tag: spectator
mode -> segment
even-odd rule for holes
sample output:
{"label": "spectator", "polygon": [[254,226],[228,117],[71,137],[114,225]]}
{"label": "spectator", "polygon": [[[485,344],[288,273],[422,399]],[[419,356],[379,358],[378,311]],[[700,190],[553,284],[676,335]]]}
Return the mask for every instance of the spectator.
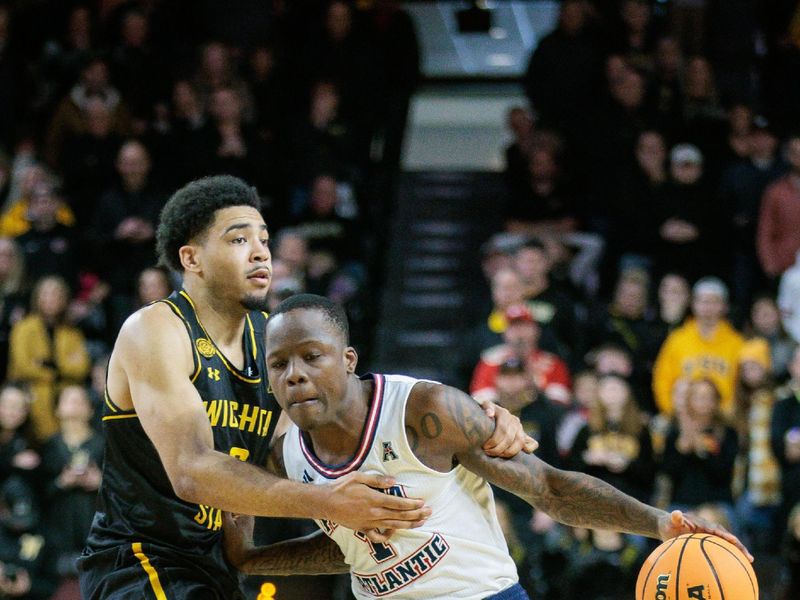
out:
{"label": "spectator", "polygon": [[659,275],[673,269],[693,281],[703,274],[716,273],[720,270],[714,257],[717,247],[717,238],[713,227],[716,210],[703,180],[703,157],[698,148],[690,144],[678,144],[670,151],[670,180],[661,197],[662,205],[654,207],[659,237],[656,247],[656,271]]}
{"label": "spectator", "polygon": [[0,388],[0,482],[5,481],[14,475],[19,476],[32,485],[38,484],[38,474],[36,470],[41,462],[40,454],[36,449],[30,425],[30,412],[31,398],[27,391],[13,384],[7,383]]}
{"label": "spectator", "polygon": [[785,523],[789,513],[800,501],[800,402],[797,397],[800,393],[800,348],[796,348],[788,367],[790,378],[786,385],[776,390],[776,400],[772,415],[770,439],[773,453],[780,466],[782,502],[779,524]]}
{"label": "spectator", "polygon": [[255,115],[253,102],[245,81],[238,76],[233,65],[230,48],[220,41],[213,41],[203,46],[200,63],[193,85],[198,94],[202,104],[208,109],[211,105],[214,92],[224,89],[233,90],[240,103],[240,108],[243,122],[251,123]]}
{"label": "spectator", "polygon": [[60,168],[64,141],[68,136],[83,133],[86,126],[83,116],[89,99],[98,98],[103,101],[111,116],[111,130],[123,137],[131,132],[131,116],[118,90],[109,83],[108,65],[102,58],[93,57],[86,64],[81,73],[80,80],[60,102],[48,129],[44,147],[44,155],[49,165],[54,168]]}
{"label": "spectator", "polygon": [[25,286],[25,266],[24,259],[16,242],[10,238],[0,237],[0,374],[6,374],[8,365],[9,343],[10,332],[13,325],[23,317],[27,309],[28,301]]}
{"label": "spectator", "polygon": [[528,169],[530,152],[535,123],[535,119],[533,113],[525,107],[515,106],[508,110],[506,117],[506,125],[512,137],[512,141],[505,149],[505,178],[509,196],[516,199],[524,196],[528,187],[529,175]]}
{"label": "spectator", "polygon": [[623,56],[628,64],[643,72],[652,72],[654,65],[654,42],[652,16],[652,8],[646,0],[624,0],[620,3],[619,14],[619,30],[616,35],[611,41],[611,52]]}
{"label": "spectator", "polygon": [[101,466],[104,448],[102,436],[91,428],[93,408],[86,390],[81,386],[72,385],[64,388],[59,395],[56,414],[59,421],[59,431],[45,443],[42,449],[43,469],[48,481],[45,498],[46,502],[44,521],[51,551],[56,553],[59,575],[77,577],[74,564],[84,546],[95,511],[96,493],[101,481]]}
{"label": "spectator", "polygon": [[[26,169],[25,177],[20,190],[21,195],[0,218],[0,231],[4,236],[17,237],[29,231],[31,227],[30,213],[30,199],[37,187],[41,185],[55,186],[55,180],[47,174],[41,166],[34,165]],[[75,217],[69,206],[61,200],[56,213],[56,219],[59,224],[69,227],[75,225]]]}
{"label": "spectator", "polygon": [[737,375],[738,356],[744,340],[724,317],[727,310],[728,295],[726,286],[718,278],[706,277],[699,280],[693,287],[692,306],[694,317],[669,335],[660,350],[654,366],[653,377],[653,389],[657,406],[662,413],[674,414],[670,399],[671,388],[679,377],[707,377],[713,381],[720,395],[720,408],[724,414],[731,415],[733,410],[733,396]]}
{"label": "spectator", "polygon": [[163,64],[155,53],[150,44],[149,37],[150,24],[148,16],[144,11],[134,8],[127,11],[122,17],[119,42],[111,53],[110,60],[113,79],[118,89],[129,104],[134,115],[140,119],[148,115],[157,96],[161,92]]}
{"label": "spectator", "polygon": [[36,281],[47,275],[55,275],[61,277],[73,289],[77,286],[78,264],[79,257],[77,241],[73,226],[68,226],[58,222],[58,213],[62,200],[50,184],[42,183],[34,189],[29,201],[27,218],[30,223],[30,229],[16,239],[27,266],[28,275],[32,281]]}
{"label": "spectator", "polygon": [[599,378],[596,402],[590,408],[588,424],[578,433],[570,453],[573,469],[587,473],[608,482],[641,501],[649,501],[653,485],[654,459],[650,436],[629,384],[622,376],[607,373]]}
{"label": "spectator", "polygon": [[721,409],[721,394],[714,381],[709,378],[694,379],[690,385],[686,408],[677,415],[677,424],[667,436],[662,464],[662,469],[671,481],[672,491],[672,506],[688,510],[708,502],[723,504],[728,514],[732,514],[732,486],[734,465],[738,451],[737,432],[726,424]]}
{"label": "spectator", "polygon": [[655,329],[654,342],[656,346],[660,348],[669,334],[683,324],[688,312],[691,298],[689,283],[684,276],[674,273],[667,273],[662,278],[659,284],[657,295],[658,301],[657,314],[655,320]]}
{"label": "spectator", "polygon": [[141,307],[156,301],[167,297],[172,293],[173,287],[167,270],[162,267],[148,267],[142,271],[139,275],[137,283],[137,306]]}
{"label": "spectator", "polygon": [[590,410],[597,402],[598,375],[594,370],[586,369],[575,374],[573,381],[573,394],[572,403],[569,411],[562,419],[556,434],[558,451],[561,457],[567,456],[573,446],[575,438],[588,422]]}
{"label": "spectator", "polygon": [[[131,272],[136,273],[156,263],[154,242],[155,228],[163,201],[161,194],[155,189],[149,177],[151,166],[149,152],[140,142],[131,141],[124,144],[118,153],[116,167],[120,177],[120,185],[107,190],[100,198],[93,219],[92,234],[100,276],[111,286],[111,324],[114,331],[118,330],[124,320],[132,311],[135,290]],[[124,255],[125,261],[117,260]]]}
{"label": "spectator", "polygon": [[782,325],[780,312],[774,298],[768,295],[764,295],[756,298],[750,310],[750,336],[762,338],[769,344],[770,371],[769,373],[773,381],[782,381],[786,377],[788,365],[797,343],[788,336]]}
{"label": "spectator", "polygon": [[524,297],[537,322],[542,327],[542,346],[569,360],[571,353],[577,354],[583,346],[577,323],[575,306],[571,299],[552,284],[550,276],[552,262],[543,243],[537,240],[529,240],[514,252],[514,267],[522,279]]}
{"label": "spectator", "polygon": [[761,201],[764,191],[769,184],[784,174],[786,168],[777,153],[778,139],[769,122],[762,115],[753,119],[753,127],[750,137],[750,152],[748,160],[734,164],[724,171],[720,185],[720,206],[724,207],[725,228],[733,247],[728,253],[734,287],[732,297],[735,305],[745,307],[749,305],[752,295],[760,287],[762,277],[756,251],[756,234]]}
{"label": "spectator", "polygon": [[767,187],[762,198],[758,222],[756,243],[761,267],[769,278],[777,278],[793,264],[795,256],[800,248],[800,192],[800,134],[791,137],[787,140],[785,156],[789,167],[788,173]]}
{"label": "spectator", "polygon": [[561,4],[557,28],[542,39],[531,57],[524,80],[525,92],[532,106],[540,115],[545,126],[569,133],[581,129],[581,124],[573,122],[585,116],[591,106],[591,100],[596,90],[600,72],[600,55],[599,48],[587,26],[587,6],[579,0],[567,0]]}
{"label": "spectator", "polygon": [[36,439],[43,441],[55,433],[58,427],[55,412],[55,396],[64,385],[81,384],[89,372],[90,364],[83,336],[79,331],[64,320],[69,301],[69,290],[64,281],[57,277],[49,276],[37,282],[32,294],[31,313],[12,327],[10,341],[10,356],[8,374],[9,380],[27,383],[32,393],[31,419]]}
{"label": "spectator", "polygon": [[800,251],[798,251],[794,264],[785,271],[781,277],[779,285],[777,301],[781,314],[783,326],[796,343],[800,343]]}
{"label": "spectator", "polygon": [[739,357],[740,367],[736,395],[736,420],[745,472],[742,481],[737,481],[736,486],[741,493],[737,505],[738,520],[743,531],[749,538],[749,546],[758,551],[775,551],[780,537],[777,525],[777,514],[780,502],[780,469],[770,447],[770,430],[775,397],[770,378],[770,364],[769,347],[764,339],[754,338],[745,343]]}
{"label": "spectator", "polygon": [[683,112],[683,85],[682,78],[684,66],[684,58],[678,40],[671,36],[662,36],[655,44],[653,79],[649,89],[647,102],[656,116],[659,129],[667,131],[679,130],[682,124]]}
{"label": "spectator", "polygon": [[530,309],[525,305],[515,305],[506,310],[507,327],[503,335],[504,343],[485,350],[474,372],[470,386],[470,393],[480,400],[497,398],[496,377],[501,365],[513,357],[525,365],[537,388],[554,401],[568,405],[570,398],[570,379],[569,372],[565,364],[558,356],[539,349],[538,344],[541,330]]}

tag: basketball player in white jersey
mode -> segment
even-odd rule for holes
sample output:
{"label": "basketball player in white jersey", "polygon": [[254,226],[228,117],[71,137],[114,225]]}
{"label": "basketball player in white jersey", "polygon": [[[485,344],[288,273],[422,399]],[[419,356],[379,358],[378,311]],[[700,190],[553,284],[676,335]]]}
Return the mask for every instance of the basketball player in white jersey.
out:
{"label": "basketball player in white jersey", "polygon": [[396,375],[355,376],[357,354],[348,344],[348,324],[342,308],[325,298],[306,294],[289,298],[278,306],[267,323],[266,358],[270,384],[277,399],[294,423],[272,453],[270,469],[312,485],[323,484],[356,470],[393,477],[397,483],[388,493],[423,498],[433,513],[422,527],[370,537],[328,520],[316,520],[322,531],[307,537],[260,548],[251,547],[252,523],[247,517],[226,520],[227,554],[232,563],[248,574],[273,575],[350,572],[355,598],[509,600],[526,599],[495,515],[493,495],[487,481],[511,491],[567,525],[614,530],[665,539],[689,532],[706,532],[722,536],[747,552],[733,535],[711,524],[647,506],[588,475],[557,470],[531,455],[520,454],[512,459],[489,458],[480,448],[495,426],[472,398],[451,387]]}

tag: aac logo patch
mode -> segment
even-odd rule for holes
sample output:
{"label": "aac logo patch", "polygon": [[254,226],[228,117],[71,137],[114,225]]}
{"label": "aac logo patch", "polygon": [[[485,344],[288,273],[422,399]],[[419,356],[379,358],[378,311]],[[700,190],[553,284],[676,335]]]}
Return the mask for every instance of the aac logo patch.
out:
{"label": "aac logo patch", "polygon": [[212,343],[208,339],[204,338],[198,338],[195,343],[197,349],[199,353],[203,356],[207,358],[212,358],[215,354],[215,349]]}
{"label": "aac logo patch", "polygon": [[389,441],[382,442],[383,452],[383,462],[386,462],[399,459],[397,455],[394,451],[392,447],[392,443],[393,442]]}

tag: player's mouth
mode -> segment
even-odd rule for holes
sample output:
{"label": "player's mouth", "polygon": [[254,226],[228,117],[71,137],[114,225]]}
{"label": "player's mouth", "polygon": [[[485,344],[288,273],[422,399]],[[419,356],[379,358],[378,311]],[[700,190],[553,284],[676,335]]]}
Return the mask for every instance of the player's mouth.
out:
{"label": "player's mouth", "polygon": [[290,401],[290,407],[306,407],[311,406],[319,402],[318,398],[314,397],[309,398],[294,400]]}
{"label": "player's mouth", "polygon": [[269,269],[265,268],[260,268],[248,273],[247,277],[249,280],[258,282],[264,284],[268,284],[270,280],[271,276]]}

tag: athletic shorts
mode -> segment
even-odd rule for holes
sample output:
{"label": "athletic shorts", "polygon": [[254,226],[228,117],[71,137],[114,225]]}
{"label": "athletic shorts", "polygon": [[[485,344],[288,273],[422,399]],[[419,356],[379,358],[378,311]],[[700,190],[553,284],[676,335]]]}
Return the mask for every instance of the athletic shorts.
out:
{"label": "athletic shorts", "polygon": [[504,590],[485,599],[486,600],[530,600],[529,596],[521,585],[518,583]]}
{"label": "athletic shorts", "polygon": [[203,568],[202,561],[180,556],[149,544],[133,543],[91,553],[85,553],[78,561],[78,568],[82,600],[244,600],[238,584],[231,576],[217,572],[213,575]]}

